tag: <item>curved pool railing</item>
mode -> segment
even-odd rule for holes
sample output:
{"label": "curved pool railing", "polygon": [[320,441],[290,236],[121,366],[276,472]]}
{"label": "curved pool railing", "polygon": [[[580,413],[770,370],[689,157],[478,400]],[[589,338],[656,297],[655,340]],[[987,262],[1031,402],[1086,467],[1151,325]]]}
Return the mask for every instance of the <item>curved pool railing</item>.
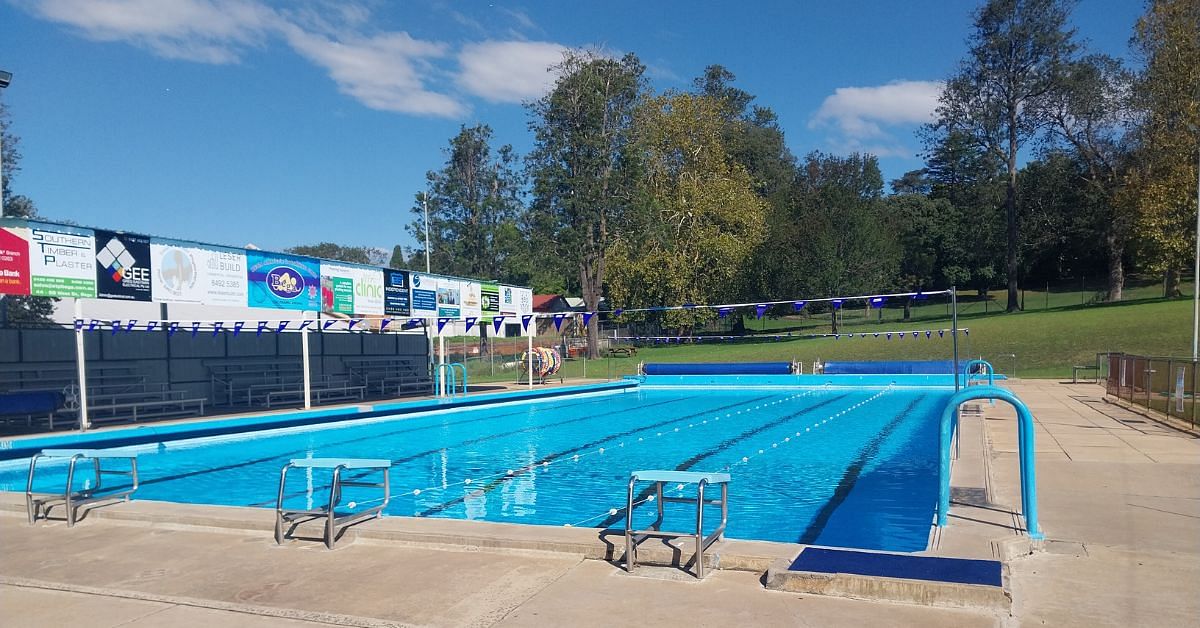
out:
{"label": "curved pool railing", "polygon": [[[461,391],[463,395],[467,394],[469,376],[468,375],[467,369],[464,363],[450,363],[451,370],[453,372],[455,368],[461,369],[462,373],[461,387]],[[457,378],[451,381],[457,382]]]}
{"label": "curved pool railing", "polygon": [[981,359],[977,359],[967,362],[964,368],[965,384],[970,385],[973,375],[978,375],[982,377],[983,373],[972,373],[972,368],[981,365],[985,367],[989,386],[994,386],[995,380],[995,369],[989,362]]}
{"label": "curved pool railing", "polygon": [[1032,539],[1039,540],[1045,538],[1038,523],[1033,415],[1025,403],[1009,390],[989,385],[963,389],[951,397],[941,417],[939,440],[939,497],[937,509],[937,525],[942,528],[948,525],[950,493],[951,447],[957,427],[957,412],[960,405],[968,401],[983,399],[1001,399],[1012,405],[1017,412],[1022,513],[1025,519],[1027,532]]}

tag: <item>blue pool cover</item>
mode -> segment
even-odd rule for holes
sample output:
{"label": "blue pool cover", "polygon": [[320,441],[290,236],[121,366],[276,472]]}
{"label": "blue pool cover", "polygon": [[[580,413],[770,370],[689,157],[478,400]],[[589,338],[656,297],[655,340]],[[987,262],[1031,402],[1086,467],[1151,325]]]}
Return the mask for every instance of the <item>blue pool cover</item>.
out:
{"label": "blue pool cover", "polygon": [[1002,586],[1001,565],[999,561],[901,555],[809,547],[803,550],[789,568],[793,571],[803,571],[823,573],[843,573],[872,576],[991,586]]}
{"label": "blue pool cover", "polygon": [[945,360],[943,361],[859,361],[825,362],[823,374],[954,374],[953,361]]}
{"label": "blue pool cover", "polygon": [[649,363],[644,365],[644,375],[709,375],[718,374],[741,375],[773,375],[788,374],[792,372],[792,364],[787,362],[736,363]]}

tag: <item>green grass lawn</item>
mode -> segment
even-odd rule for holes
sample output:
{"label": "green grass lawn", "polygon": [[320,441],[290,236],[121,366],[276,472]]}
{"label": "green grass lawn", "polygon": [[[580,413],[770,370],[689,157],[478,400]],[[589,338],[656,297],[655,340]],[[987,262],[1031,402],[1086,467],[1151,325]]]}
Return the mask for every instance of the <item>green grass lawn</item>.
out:
{"label": "green grass lawn", "polygon": [[[1192,299],[1176,299],[1144,299],[1109,305],[1077,306],[1010,314],[977,312],[960,315],[960,327],[970,328],[969,335],[960,336],[960,356],[963,360],[978,357],[991,361],[1001,373],[1012,373],[1015,353],[1018,377],[1068,378],[1074,364],[1094,364],[1098,352],[1121,351],[1146,355],[1190,356]],[[814,360],[881,360],[950,359],[953,347],[949,336],[940,339],[935,335],[930,339],[844,338],[809,338],[798,335],[781,341],[770,340],[770,334],[760,339],[727,343],[641,347],[636,358],[615,358],[586,361],[588,377],[613,378],[636,372],[638,362],[775,361],[803,361],[806,373]],[[928,313],[921,320],[905,323],[889,319],[882,323],[847,320],[841,331],[857,333],[881,330],[924,330],[950,327],[948,319]],[[822,333],[828,331],[828,319],[807,321],[785,318],[772,320],[775,330],[793,329],[793,334]],[[498,381],[514,378],[515,369],[497,369],[487,362],[471,363],[471,381]],[[567,378],[584,375],[584,360],[569,360],[562,371]],[[538,345],[551,345],[551,339],[539,339]]]}

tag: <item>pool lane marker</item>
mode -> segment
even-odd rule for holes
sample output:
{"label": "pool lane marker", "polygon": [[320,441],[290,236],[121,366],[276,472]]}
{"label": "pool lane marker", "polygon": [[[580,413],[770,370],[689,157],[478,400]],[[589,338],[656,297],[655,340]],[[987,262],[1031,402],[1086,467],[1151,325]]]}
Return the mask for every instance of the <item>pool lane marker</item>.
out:
{"label": "pool lane marker", "polygon": [[[689,427],[708,425],[707,418],[696,424],[694,419],[713,412],[718,412],[742,405],[747,402],[743,400],[736,403],[657,423],[641,426],[622,433],[608,435],[583,445],[545,456],[538,461],[491,475],[477,476],[452,483],[441,484],[423,488],[411,489],[393,493],[392,497],[418,496],[425,492],[450,489],[460,486],[469,486],[473,484],[486,483],[479,491],[488,492],[500,484],[517,475],[541,469],[545,471],[552,465],[567,461],[578,462],[587,456],[601,455],[612,446],[593,449],[597,444],[676,423],[693,419]],[[430,507],[414,516],[427,516],[441,511],[465,500],[467,496],[453,498],[442,504]],[[770,404],[776,404],[811,395],[822,389],[814,389],[776,400]],[[667,432],[658,431],[653,438],[681,431],[677,428]],[[359,505],[380,501],[384,498],[381,497],[355,503]],[[620,441],[615,447],[624,448],[629,441]],[[647,437],[639,437],[636,442],[644,442]],[[712,419],[715,422],[720,420],[719,414]],[[592,450],[582,453],[574,453],[584,449]],[[593,415],[583,419],[596,419]]]}

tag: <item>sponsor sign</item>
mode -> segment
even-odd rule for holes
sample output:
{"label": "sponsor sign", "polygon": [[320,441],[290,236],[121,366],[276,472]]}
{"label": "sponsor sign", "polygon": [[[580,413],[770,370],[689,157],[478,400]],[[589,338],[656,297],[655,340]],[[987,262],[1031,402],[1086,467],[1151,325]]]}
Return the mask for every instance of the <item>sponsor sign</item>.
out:
{"label": "sponsor sign", "polygon": [[462,314],[462,283],[457,280],[439,278],[437,282],[436,299],[438,316],[448,318],[460,318]]}
{"label": "sponsor sign", "polygon": [[461,311],[460,315],[464,318],[474,317],[478,319],[481,315],[481,286],[478,282],[460,281],[461,293]]}
{"label": "sponsor sign", "polygon": [[411,278],[411,305],[412,315],[417,316],[432,317],[437,316],[437,295],[438,281],[436,277],[412,273]]}
{"label": "sponsor sign", "polygon": [[320,268],[317,260],[289,255],[263,252],[247,251],[248,306],[257,307],[310,311],[319,311],[321,306],[320,289]]}
{"label": "sponsor sign", "polygon": [[1185,371],[1184,367],[1178,367],[1177,369],[1175,386],[1176,396],[1176,412],[1182,414],[1184,411],[1184,399],[1186,394],[1185,383]]}
{"label": "sponsor sign", "polygon": [[397,315],[406,316],[411,314],[409,284],[409,275],[408,271],[385,269],[383,272],[384,310],[385,315]]}
{"label": "sponsor sign", "polygon": [[5,227],[0,229],[0,294],[21,295],[29,295],[31,290],[30,281],[29,254],[29,229],[25,227]]}
{"label": "sponsor sign", "polygon": [[166,239],[152,238],[150,246],[153,273],[152,290],[152,301],[163,303],[185,303],[209,305],[245,307],[248,299],[246,255],[242,250],[198,245]]}
{"label": "sponsor sign", "polygon": [[97,297],[103,299],[138,301],[150,301],[152,296],[152,287],[150,238],[146,236],[99,230],[95,230]]}
{"label": "sponsor sign", "polygon": [[533,294],[531,288],[513,288],[516,309],[516,313],[524,315],[533,313]]}
{"label": "sponsor sign", "polygon": [[321,274],[322,312],[349,316],[358,315],[382,315],[384,311],[384,291],[383,274],[380,269],[374,268],[344,265],[322,262],[320,266]]}
{"label": "sponsor sign", "polygon": [[517,314],[517,297],[516,292],[517,288],[510,286],[499,285],[500,301],[500,312],[504,314]]}
{"label": "sponsor sign", "polygon": [[481,286],[481,308],[482,312],[485,316],[501,312],[500,301],[500,288],[498,284],[492,283],[483,283]]}
{"label": "sponsor sign", "polygon": [[96,298],[97,270],[95,240],[92,230],[29,223],[29,247],[30,293],[35,296]]}

